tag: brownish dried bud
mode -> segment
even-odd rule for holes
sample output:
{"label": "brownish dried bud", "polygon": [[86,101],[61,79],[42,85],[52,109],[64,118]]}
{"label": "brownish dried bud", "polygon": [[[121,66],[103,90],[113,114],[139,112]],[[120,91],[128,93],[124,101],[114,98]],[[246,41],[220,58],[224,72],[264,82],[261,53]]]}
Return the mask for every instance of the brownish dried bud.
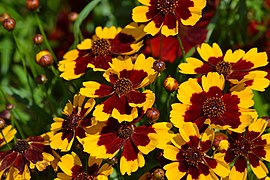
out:
{"label": "brownish dried bud", "polygon": [[78,13],[74,12],[70,12],[72,13],[69,13],[68,18],[70,22],[75,22],[78,16]]}
{"label": "brownish dried bud", "polygon": [[149,108],[146,112],[146,116],[148,119],[150,123],[154,123],[159,119],[160,115],[159,109],[158,111],[157,109],[152,107],[153,108]]}
{"label": "brownish dried bud", "polygon": [[2,25],[6,30],[11,31],[15,28],[16,24],[16,21],[12,18],[8,17],[10,18],[3,19],[5,20],[2,22]]}
{"label": "brownish dried bud", "polygon": [[168,76],[164,81],[163,83],[164,87],[168,92],[172,92],[178,89],[179,85],[179,84],[176,79],[175,79],[170,76]]}
{"label": "brownish dried bud", "polygon": [[0,117],[0,129],[3,129],[5,125],[5,120],[4,119]]}
{"label": "brownish dried bud", "polygon": [[153,64],[153,69],[158,72],[161,72],[165,70],[166,69],[166,65],[164,61],[160,60],[156,60]]}
{"label": "brownish dried bud", "polygon": [[217,132],[216,131],[215,136],[213,144],[217,149],[220,145],[220,142],[224,140],[227,140],[228,138],[229,137],[225,134],[221,132]]}
{"label": "brownish dried bud", "polygon": [[6,120],[10,120],[11,118],[11,114],[9,110],[4,110],[0,112],[0,118],[2,118]]}
{"label": "brownish dried bud", "polygon": [[51,65],[53,62],[53,58],[50,52],[46,50],[42,50],[44,51],[40,51],[37,55],[36,53],[36,63],[40,65],[41,66],[45,67]]}
{"label": "brownish dried bud", "polygon": [[46,83],[48,79],[47,79],[46,75],[42,74],[38,76],[37,75],[36,80],[37,84],[42,84]]}
{"label": "brownish dried bud", "polygon": [[36,34],[33,38],[33,42],[37,45],[39,45],[43,43],[43,36],[40,34]]}
{"label": "brownish dried bud", "polygon": [[39,0],[26,0],[26,8],[29,10],[33,11],[37,9],[38,9],[39,5]]}
{"label": "brownish dried bud", "polygon": [[7,13],[4,13],[0,14],[0,21],[1,23],[6,19],[11,17],[7,14]]}
{"label": "brownish dried bud", "polygon": [[7,105],[6,103],[6,109],[8,110],[12,110],[15,106],[12,104],[8,103]]}
{"label": "brownish dried bud", "polygon": [[154,179],[157,180],[163,180],[165,176],[165,173],[163,169],[160,168],[156,169],[153,173]]}

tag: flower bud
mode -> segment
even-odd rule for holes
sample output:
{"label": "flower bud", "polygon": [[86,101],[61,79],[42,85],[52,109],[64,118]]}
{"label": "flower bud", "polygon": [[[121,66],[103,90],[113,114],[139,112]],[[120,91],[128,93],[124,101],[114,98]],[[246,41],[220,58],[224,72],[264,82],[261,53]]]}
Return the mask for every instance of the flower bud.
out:
{"label": "flower bud", "polygon": [[153,64],[153,69],[158,72],[161,72],[165,70],[166,69],[166,65],[164,61],[160,60],[156,60]]}
{"label": "flower bud", "polygon": [[39,5],[39,0],[26,0],[26,8],[29,10],[33,11],[37,9],[38,9]]}
{"label": "flower bud", "polygon": [[6,120],[10,120],[11,118],[11,114],[9,110],[4,110],[0,112],[0,118],[2,118]]}
{"label": "flower bud", "polygon": [[12,18],[8,18],[4,19],[4,21],[2,23],[2,25],[6,30],[11,31],[14,29],[16,25],[16,21]]}
{"label": "flower bud", "polygon": [[70,12],[72,13],[69,13],[68,18],[70,22],[75,22],[78,16],[78,13],[74,12]]}
{"label": "flower bud", "polygon": [[159,118],[160,114],[159,110],[158,110],[155,108],[149,108],[146,112],[146,116],[148,119],[150,123],[155,123]]}
{"label": "flower bud", "polygon": [[157,180],[163,180],[165,176],[164,170],[160,168],[157,168],[153,173],[154,179]]}
{"label": "flower bud", "polygon": [[4,119],[0,117],[0,129],[3,129],[5,125],[5,120]]}
{"label": "flower bud", "polygon": [[51,65],[53,62],[53,58],[50,52],[46,50],[42,50],[44,51],[40,51],[37,55],[36,53],[36,63],[40,65],[41,66],[45,67]]}
{"label": "flower bud", "polygon": [[163,83],[164,87],[168,92],[172,92],[178,89],[179,85],[179,84],[176,79],[175,79],[170,76],[168,76],[164,81]]}
{"label": "flower bud", "polygon": [[7,14],[7,13],[4,13],[0,14],[0,21],[1,23],[6,19],[11,17]]}
{"label": "flower bud", "polygon": [[270,127],[270,117],[266,116],[263,116],[262,119],[264,119],[267,123],[267,127]]}
{"label": "flower bud", "polygon": [[11,110],[14,109],[15,106],[12,104],[8,103],[7,105],[6,103],[6,108],[7,110]]}
{"label": "flower bud", "polygon": [[42,74],[40,74],[40,75],[35,78],[37,79],[35,79],[37,84],[42,84],[46,83],[48,79],[47,79],[46,75]]}
{"label": "flower bud", "polygon": [[219,148],[221,141],[229,139],[227,138],[229,137],[225,134],[221,132],[217,132],[216,134],[215,132],[215,136],[213,144],[216,148]]}
{"label": "flower bud", "polygon": [[40,34],[36,34],[33,38],[33,42],[37,45],[39,45],[43,43],[43,36]]}

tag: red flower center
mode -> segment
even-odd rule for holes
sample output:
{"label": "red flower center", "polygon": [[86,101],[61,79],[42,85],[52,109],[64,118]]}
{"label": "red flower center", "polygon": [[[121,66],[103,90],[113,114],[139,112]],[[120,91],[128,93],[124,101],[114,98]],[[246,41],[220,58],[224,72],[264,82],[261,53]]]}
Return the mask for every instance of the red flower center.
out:
{"label": "red flower center", "polygon": [[132,90],[133,88],[132,82],[128,79],[124,78],[119,78],[121,79],[118,79],[115,83],[113,87],[113,89],[116,93],[117,94],[120,96],[124,94],[126,94]]}
{"label": "red flower center", "polygon": [[183,156],[185,160],[190,166],[194,166],[196,167],[199,165],[197,164],[203,161],[202,157],[202,153],[197,149],[193,148],[190,148],[188,149],[187,150],[183,152]]}
{"label": "red flower center", "polygon": [[71,114],[68,118],[63,124],[63,128],[69,129],[71,130],[77,127],[78,124],[81,119],[81,117],[79,115],[75,114]]}
{"label": "red flower center", "polygon": [[125,125],[121,125],[118,130],[117,135],[122,138],[125,139],[129,138],[131,135],[133,131],[133,127],[130,125],[129,125],[123,124]]}
{"label": "red flower center", "polygon": [[80,173],[74,180],[93,180],[94,178],[86,173],[84,172]]}
{"label": "red flower center", "polygon": [[212,97],[210,98],[206,98],[208,99],[204,102],[203,107],[203,111],[204,115],[208,117],[208,118],[221,117],[224,113],[226,109],[225,104],[221,98],[216,97]]}
{"label": "red flower center", "polygon": [[15,151],[22,153],[30,148],[30,146],[26,140],[18,140],[15,145]]}
{"label": "red flower center", "polygon": [[93,54],[98,55],[108,55],[110,52],[111,47],[110,42],[106,39],[99,39],[94,41],[93,40],[92,46],[92,50]]}
{"label": "red flower center", "polygon": [[179,0],[158,0],[157,5],[157,9],[160,10],[163,14],[172,13],[173,13],[176,7],[177,7],[178,1]]}
{"label": "red flower center", "polygon": [[215,68],[216,68],[216,70],[219,74],[223,74],[225,76],[231,73],[232,69],[231,63],[230,65],[228,62],[221,61],[219,62],[218,62]]}
{"label": "red flower center", "polygon": [[253,149],[255,145],[254,146],[253,141],[251,141],[242,136],[240,136],[242,137],[236,140],[231,144],[230,149],[232,151],[238,156],[242,156],[247,157],[248,153],[252,152],[251,151],[251,149]]}

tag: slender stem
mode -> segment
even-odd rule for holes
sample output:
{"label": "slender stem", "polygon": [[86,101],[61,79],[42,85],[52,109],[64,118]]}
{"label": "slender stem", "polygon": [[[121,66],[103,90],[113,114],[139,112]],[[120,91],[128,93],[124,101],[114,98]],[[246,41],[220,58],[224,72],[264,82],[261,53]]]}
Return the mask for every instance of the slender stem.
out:
{"label": "slender stem", "polygon": [[177,39],[180,46],[180,48],[182,52],[182,56],[184,61],[185,61],[185,52],[183,44],[179,33],[177,35]]}
{"label": "slender stem", "polygon": [[38,24],[39,29],[44,39],[45,44],[47,48],[52,55],[54,59],[54,61],[57,65],[58,64],[58,60],[53,50],[52,49],[50,44],[45,33],[44,29],[42,25],[42,23],[37,13],[35,11],[35,18]]}
{"label": "slender stem", "polygon": [[33,102],[35,102],[33,88],[30,82],[30,78],[28,72],[27,73],[26,63],[24,58],[22,54],[22,51],[21,51],[19,42],[14,32],[15,31],[12,31],[12,35],[16,44],[16,45],[18,49],[19,55],[22,62],[24,71],[26,76],[28,85],[30,89]]}
{"label": "slender stem", "polygon": [[[12,119],[11,119],[14,124],[15,127],[16,125],[16,128],[18,131],[22,139],[25,139],[25,136],[22,129],[21,128],[21,127],[18,122],[16,118],[13,116],[12,115]],[[15,109],[14,108],[14,113],[20,118],[19,114],[17,113]]]}
{"label": "slender stem", "polygon": [[5,142],[9,149],[12,149],[6,139],[4,135],[2,130],[1,129],[1,134]]}

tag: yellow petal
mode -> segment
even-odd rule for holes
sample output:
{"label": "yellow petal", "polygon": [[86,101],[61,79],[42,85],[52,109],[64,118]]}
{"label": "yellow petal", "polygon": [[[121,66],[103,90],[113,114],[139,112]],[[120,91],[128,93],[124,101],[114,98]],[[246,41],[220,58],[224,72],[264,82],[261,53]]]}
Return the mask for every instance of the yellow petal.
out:
{"label": "yellow petal", "polygon": [[218,73],[214,72],[210,72],[206,75],[208,76],[203,76],[202,79],[202,86],[205,92],[208,92],[210,88],[215,86],[221,89],[222,91],[224,88],[225,84],[225,80],[223,75],[219,75]]}
{"label": "yellow petal", "polygon": [[86,39],[84,40],[79,44],[77,46],[78,49],[81,50],[86,50],[91,49],[92,44],[92,40],[90,39]]}
{"label": "yellow petal", "polygon": [[166,169],[166,174],[165,174],[168,179],[169,180],[173,180],[180,179],[187,173],[185,172],[180,172],[178,168],[179,164],[178,162],[174,162],[169,164],[168,164],[164,166],[165,171]]}

